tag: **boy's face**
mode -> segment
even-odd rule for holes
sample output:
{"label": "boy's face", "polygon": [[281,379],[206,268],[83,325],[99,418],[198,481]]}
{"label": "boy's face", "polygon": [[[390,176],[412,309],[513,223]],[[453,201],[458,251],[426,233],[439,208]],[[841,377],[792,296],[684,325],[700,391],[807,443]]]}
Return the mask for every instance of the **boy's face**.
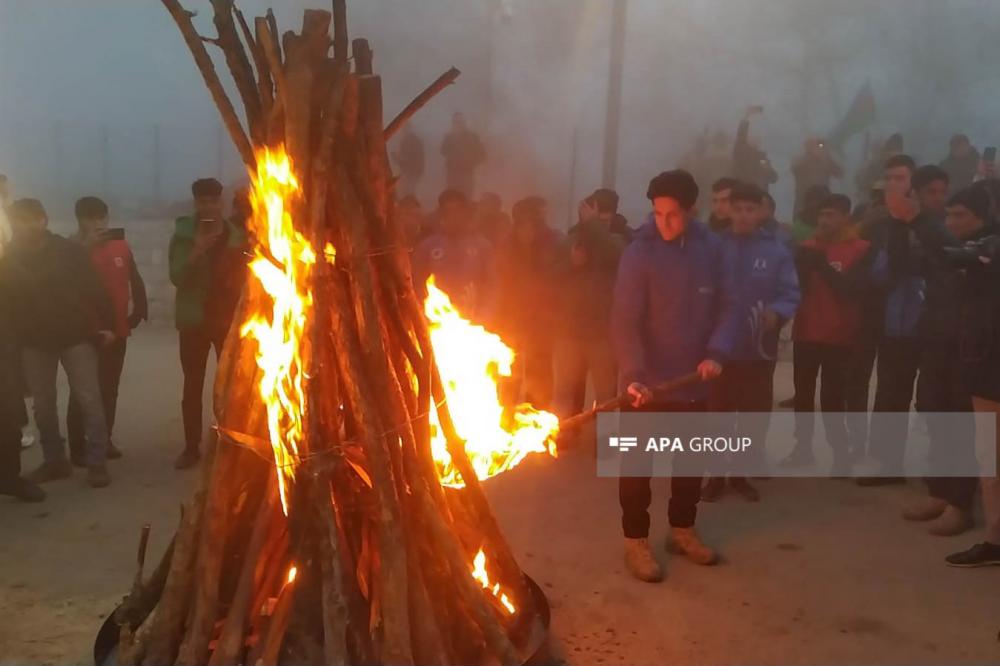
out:
{"label": "boy's face", "polygon": [[668,197],[659,197],[653,200],[654,219],[657,229],[664,240],[671,241],[682,235],[686,230],[688,222],[688,212],[675,199]]}
{"label": "boy's face", "polygon": [[85,235],[91,235],[96,234],[107,229],[109,225],[109,218],[107,216],[100,218],[83,218],[78,220],[80,229]]}
{"label": "boy's face", "polygon": [[725,189],[712,193],[711,208],[711,213],[716,219],[727,220],[731,218],[732,212],[730,196],[731,196],[731,189]]}
{"label": "boy's face", "polygon": [[816,232],[817,237],[823,240],[830,241],[839,237],[850,223],[850,216],[846,213],[834,208],[823,208],[818,211],[817,231]]}
{"label": "boy's face", "polygon": [[921,209],[925,211],[939,213],[945,210],[949,192],[949,184],[943,180],[935,180],[925,185],[917,191],[917,195]]}
{"label": "boy's face", "polygon": [[194,203],[196,215],[199,221],[215,220],[217,221],[222,219],[222,200],[221,196],[201,196],[194,199]]}
{"label": "boy's face", "polygon": [[957,205],[947,207],[946,225],[948,229],[954,236],[960,240],[965,240],[969,238],[983,227],[984,223],[982,219],[978,217],[969,209],[964,206]]}
{"label": "boy's face", "polygon": [[732,224],[731,228],[734,234],[742,236],[751,234],[758,226],[762,220],[762,206],[756,202],[739,200],[733,202],[731,206],[732,211],[731,220]]}
{"label": "boy's face", "polygon": [[12,216],[10,221],[13,237],[16,242],[32,242],[42,236],[47,228],[48,222],[47,217]]}
{"label": "boy's face", "polygon": [[885,187],[886,191],[891,191],[900,193],[905,195],[909,193],[911,189],[911,170],[905,166],[899,166],[890,168],[885,170]]}

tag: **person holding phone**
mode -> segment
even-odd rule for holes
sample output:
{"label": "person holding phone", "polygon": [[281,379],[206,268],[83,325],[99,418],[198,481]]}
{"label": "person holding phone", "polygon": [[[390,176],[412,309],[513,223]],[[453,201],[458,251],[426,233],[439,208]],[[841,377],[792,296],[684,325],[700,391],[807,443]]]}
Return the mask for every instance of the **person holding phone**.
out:
{"label": "person holding phone", "polygon": [[[116,416],[118,392],[126,355],[127,341],[133,330],[149,316],[145,285],[136,265],[131,249],[124,235],[124,228],[109,229],[109,208],[101,198],[89,196],[76,201],[75,210],[79,230],[76,239],[87,251],[91,262],[111,300],[114,317],[114,341],[98,349],[98,375],[109,437],[111,437]],[[78,467],[86,466],[86,446],[82,412],[71,391],[67,419],[67,429],[71,462]],[[122,458],[122,453],[109,438],[107,457],[111,460]]]}
{"label": "person holding phone", "polygon": [[777,182],[778,177],[769,160],[766,152],[762,150],[750,136],[750,122],[753,116],[763,114],[763,106],[749,106],[739,126],[733,152],[733,175],[740,181],[755,185],[765,192],[769,190],[769,186]]}
{"label": "person holding phone", "polygon": [[186,446],[174,464],[176,469],[189,469],[199,462],[203,420],[203,391],[209,351],[214,348],[217,358],[227,334],[242,288],[246,264],[243,254],[245,235],[240,228],[223,217],[222,184],[210,178],[195,181],[192,186],[194,214],[176,219],[174,232],[169,249],[170,280],[177,288],[175,306],[175,323],[179,333],[180,356],[184,379],[182,406]]}

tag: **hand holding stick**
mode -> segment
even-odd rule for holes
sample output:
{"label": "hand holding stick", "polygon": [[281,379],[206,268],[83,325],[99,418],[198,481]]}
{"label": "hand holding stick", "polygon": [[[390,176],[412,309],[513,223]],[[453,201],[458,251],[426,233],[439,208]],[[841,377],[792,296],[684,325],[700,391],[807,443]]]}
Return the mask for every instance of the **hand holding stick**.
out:
{"label": "hand holding stick", "polygon": [[[560,421],[560,431],[565,432],[577,429],[594,419],[599,412],[606,411],[613,411],[629,405],[633,400],[633,396],[626,392],[614,398],[599,404],[595,404],[590,410]],[[701,373],[696,371],[681,377],[658,384],[648,388],[655,395],[663,395],[679,389],[699,383],[703,381]]]}

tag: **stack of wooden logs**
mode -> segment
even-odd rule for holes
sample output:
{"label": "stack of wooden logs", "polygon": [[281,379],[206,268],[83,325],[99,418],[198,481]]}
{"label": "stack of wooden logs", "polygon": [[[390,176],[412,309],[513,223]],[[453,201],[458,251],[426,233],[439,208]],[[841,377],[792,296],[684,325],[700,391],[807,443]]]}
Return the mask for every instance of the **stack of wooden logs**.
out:
{"label": "stack of wooden logs", "polygon": [[[116,614],[122,631],[117,662],[125,666],[233,666],[237,664],[516,664],[539,629],[538,613],[526,580],[498,526],[450,416],[422,308],[411,281],[408,257],[395,218],[386,141],[424,103],[458,77],[457,69],[446,73],[386,127],[383,121],[381,78],[373,73],[373,53],[365,40],[348,41],[345,0],[333,0],[333,11],[305,11],[301,31],[280,34],[272,12],[249,23],[231,0],[210,0],[217,37],[203,38],[178,0],[161,0],[179,27],[232,138],[251,175],[264,148],[287,151],[302,192],[290,205],[294,226],[316,249],[335,247],[336,261],[316,261],[311,273],[311,306],[303,358],[307,358],[304,442],[284,508],[279,496],[254,341],[242,336],[241,323],[267,309],[268,296],[250,274],[219,364],[214,399],[218,435],[204,463],[193,499],[184,507],[180,525],[157,570],[144,580],[141,567],[133,591]],[[431,452],[431,410],[436,412],[464,488],[442,488]],[[242,117],[229,100],[205,44],[221,48],[243,107]],[[491,582],[499,584],[516,610],[512,613],[472,575],[472,561],[480,548],[486,555]]]}

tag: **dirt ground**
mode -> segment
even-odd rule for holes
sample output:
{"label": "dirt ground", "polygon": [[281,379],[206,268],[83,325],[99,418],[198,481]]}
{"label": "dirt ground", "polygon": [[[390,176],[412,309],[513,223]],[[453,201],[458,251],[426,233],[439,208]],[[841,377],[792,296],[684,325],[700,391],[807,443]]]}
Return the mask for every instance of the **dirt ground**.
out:
{"label": "dirt ground", "polygon": [[[663,554],[668,574],[665,583],[647,586],[625,577],[622,559],[615,480],[596,479],[592,458],[579,454],[555,460],[532,460],[487,485],[500,520],[527,571],[547,591],[553,610],[553,651],[568,664],[701,665],[999,664],[1000,656],[1000,569],[956,570],[942,566],[942,556],[971,544],[981,533],[950,539],[933,538],[898,518],[899,507],[918,487],[867,490],[839,480],[773,480],[760,484],[764,500],[753,506],[731,497],[700,509],[699,526],[704,536],[724,552],[725,564],[705,569]],[[131,344],[121,396],[116,441],[127,457],[112,464],[113,486],[103,490],[87,489],[81,476],[48,486],[48,502],[31,506],[0,499],[0,664],[24,666],[88,664],[96,630],[130,585],[139,527],[152,522],[151,561],[159,557],[177,522],[179,504],[188,494],[195,474],[175,472],[170,464],[181,446],[180,377],[173,331],[146,329]],[[654,543],[661,545],[665,531],[666,481],[654,485]],[[788,365],[779,366],[778,397],[790,395]],[[41,461],[37,445],[23,456],[26,470]]]}

